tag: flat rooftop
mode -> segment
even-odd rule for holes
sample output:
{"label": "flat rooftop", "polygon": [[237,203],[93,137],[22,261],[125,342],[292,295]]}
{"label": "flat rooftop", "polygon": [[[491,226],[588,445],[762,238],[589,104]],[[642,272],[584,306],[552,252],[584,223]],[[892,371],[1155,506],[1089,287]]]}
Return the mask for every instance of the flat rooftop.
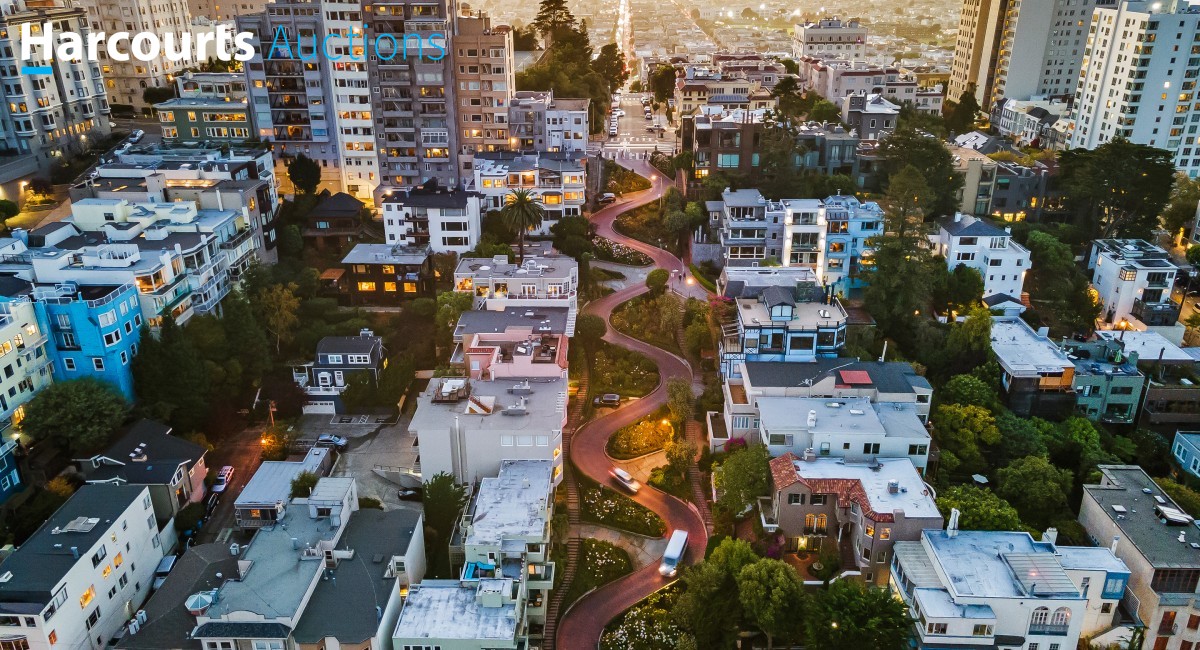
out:
{"label": "flat rooftop", "polygon": [[847,316],[839,301],[835,300],[830,304],[819,302],[796,302],[793,307],[793,318],[788,321],[775,321],[771,319],[770,307],[760,299],[740,298],[736,300],[738,316],[744,327],[786,327],[790,329],[799,329],[807,327],[835,327],[846,322]]}
{"label": "flat rooftop", "polygon": [[471,505],[472,524],[470,534],[466,536],[465,543],[470,545],[495,546],[508,539],[538,540],[545,537],[548,514],[547,500],[551,491],[553,464],[552,460],[504,460],[501,465],[498,477],[483,478]]}
{"label": "flat rooftop", "polygon": [[1031,376],[1074,368],[1074,364],[1059,347],[1046,337],[1040,336],[1021,320],[1002,317],[993,317],[991,334],[992,348],[1002,366],[1016,376]]}
{"label": "flat rooftop", "polygon": [[[772,461],[772,475],[778,470],[786,471],[789,463],[797,479],[807,484],[816,492],[833,493],[839,495],[839,505],[849,505],[843,501],[860,501],[859,506],[879,514],[890,515],[895,511],[903,511],[906,518],[939,518],[940,513],[923,480],[909,458],[880,459],[875,463],[850,463],[840,458],[820,457],[807,461],[788,454]],[[889,486],[895,480],[898,490],[891,493]],[[857,488],[847,484],[858,484]]]}
{"label": "flat rooftop", "polygon": [[[561,429],[564,423],[567,385],[566,378],[529,378],[531,393],[522,395],[510,394],[509,389],[524,381],[516,377],[492,381],[470,380],[470,396],[486,405],[490,402],[491,413],[479,412],[478,403],[467,399],[451,402],[435,401],[446,380],[433,380],[418,397],[417,407],[409,426],[410,431],[419,432],[424,431],[447,435],[456,422],[466,432],[487,430],[527,432],[531,434],[545,434],[551,431]],[[523,397],[526,415],[505,415],[502,411],[507,407],[520,404]]]}
{"label": "flat rooftop", "polygon": [[[917,374],[915,368],[907,362],[860,361],[855,358],[818,358],[811,362],[798,363],[788,362],[743,362],[743,375],[753,387],[770,388],[807,387],[832,379],[837,387],[844,386],[858,389],[873,388],[882,393],[932,393],[932,387],[926,378]],[[856,373],[866,373],[864,382],[863,376]]]}
{"label": "flat rooftop", "polygon": [[208,619],[217,620],[242,612],[249,612],[267,619],[291,619],[299,614],[301,605],[313,580],[325,567],[320,553],[309,559],[301,559],[304,549],[315,547],[322,541],[332,541],[338,533],[329,518],[310,518],[307,505],[298,504],[287,509],[284,515],[275,525],[258,530],[242,555],[241,562],[249,562],[249,570],[239,579],[228,579],[222,587],[219,598],[203,616]]}
{"label": "flat rooftop", "polygon": [[[877,435],[929,438],[928,432],[921,423],[914,407],[896,409],[892,403],[874,404],[866,397],[832,398],[800,397],[756,397],[755,401],[758,407],[762,426],[768,431],[790,431],[807,430],[813,435],[843,436],[848,435]],[[809,413],[815,413],[815,425],[808,427],[808,417]],[[886,410],[896,411],[896,415],[880,416]],[[905,425],[902,420],[914,420]]]}
{"label": "flat rooftop", "polygon": [[354,246],[341,261],[344,264],[381,264],[404,265],[419,265],[424,263],[430,254],[430,249],[426,247],[415,247],[386,244],[360,244]]}
{"label": "flat rooftop", "polygon": [[[575,273],[579,263],[567,256],[551,256],[549,257],[527,257],[522,267],[512,263],[485,258],[461,258],[455,271],[455,276],[469,276],[477,280],[496,279],[517,280],[531,278],[568,279]],[[519,287],[510,287],[510,295],[519,294]]]}
{"label": "flat rooftop", "polygon": [[[1200,569],[1200,549],[1194,548],[1190,544],[1200,544],[1200,533],[1194,523],[1180,526],[1169,526],[1162,523],[1155,511],[1160,497],[1168,507],[1183,511],[1138,465],[1100,465],[1101,483],[1097,485],[1083,485],[1084,492],[1095,501],[1121,532],[1122,539],[1119,544],[1132,543],[1151,565],[1157,568],[1179,568]],[[1179,534],[1184,534],[1184,543],[1179,542]]]}
{"label": "flat rooftop", "polygon": [[949,579],[949,584],[944,585],[953,595],[998,598],[1051,597],[1081,598],[1078,588],[1069,578],[1054,553],[1055,548],[1052,544],[1034,541],[1028,533],[993,531],[959,531],[953,538],[942,530],[927,530],[922,533],[931,550],[932,559]]}
{"label": "flat rooftop", "polygon": [[455,333],[456,337],[473,334],[500,334],[511,328],[530,328],[533,333],[542,334],[565,334],[569,309],[565,307],[510,307],[503,310],[470,310],[460,314]]}
{"label": "flat rooftop", "polygon": [[303,471],[316,472],[328,454],[328,449],[315,447],[310,450],[302,461],[264,461],[246,484],[234,503],[238,507],[271,504],[282,502],[286,503],[289,499],[292,480]]}
{"label": "flat rooftop", "polygon": [[1138,331],[1130,330],[1122,331],[1102,330],[1095,333],[1098,338],[1108,340],[1117,340],[1122,341],[1126,355],[1133,352],[1137,352],[1139,363],[1165,362],[1172,363],[1191,363],[1195,361],[1191,355],[1158,333],[1150,331]]}
{"label": "flat rooftop", "polygon": [[[477,587],[463,586],[458,580],[427,580],[411,587],[392,638],[403,640],[415,639],[456,639],[511,640],[515,638],[518,625],[515,604],[507,604],[497,607],[485,607],[477,601]],[[511,588],[513,581],[508,579],[480,579],[478,590]]]}
{"label": "flat rooftop", "polygon": [[389,510],[361,509],[352,514],[338,545],[355,552],[354,559],[341,561],[333,572],[336,580],[323,581],[316,587],[293,633],[298,643],[318,643],[326,637],[333,636],[342,643],[352,645],[366,642],[377,633],[380,624],[376,614],[376,607],[385,608],[394,589],[396,579],[384,577],[392,558],[405,556],[421,519],[421,513],[407,509]]}

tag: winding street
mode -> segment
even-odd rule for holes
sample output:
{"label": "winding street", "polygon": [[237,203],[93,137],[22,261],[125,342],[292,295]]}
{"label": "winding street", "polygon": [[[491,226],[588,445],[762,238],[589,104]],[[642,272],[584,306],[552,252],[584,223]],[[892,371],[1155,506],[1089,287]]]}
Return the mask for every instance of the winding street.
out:
{"label": "winding street", "polygon": [[[678,377],[693,381],[692,370],[687,362],[676,355],[620,333],[609,322],[613,309],[648,290],[644,285],[634,285],[587,304],[583,312],[600,316],[609,324],[604,340],[612,344],[638,352],[657,363],[661,381],[653,392],[618,409],[588,422],[574,432],[570,445],[570,459],[577,470],[600,484],[612,485],[608,472],[615,462],[606,454],[607,439],[619,429],[652,413],[667,402],[666,379]],[[616,616],[666,584],[668,580],[659,575],[657,562],[604,586],[577,601],[558,621],[555,647],[563,650],[595,650],[604,628]],[[680,259],[660,249],[623,236],[613,229],[613,222],[620,214],[659,199],[669,186],[655,170],[643,161],[627,161],[626,165],[643,176],[656,179],[652,188],[594,213],[592,219],[598,234],[652,257],[655,267],[678,271],[678,277],[682,278],[685,266]],[[687,559],[693,562],[703,557],[709,539],[705,523],[693,506],[645,484],[633,499],[661,516],[669,532],[684,528],[689,534]],[[680,289],[698,296],[704,295],[700,286],[681,284]]]}

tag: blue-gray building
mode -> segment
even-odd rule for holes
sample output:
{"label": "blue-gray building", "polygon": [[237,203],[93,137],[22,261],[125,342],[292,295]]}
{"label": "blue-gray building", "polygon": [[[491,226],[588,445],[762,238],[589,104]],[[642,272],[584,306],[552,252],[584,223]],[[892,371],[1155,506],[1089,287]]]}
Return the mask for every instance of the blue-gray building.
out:
{"label": "blue-gray building", "polygon": [[1180,468],[1194,477],[1200,478],[1200,431],[1177,431],[1175,437],[1173,445],[1173,455]]}

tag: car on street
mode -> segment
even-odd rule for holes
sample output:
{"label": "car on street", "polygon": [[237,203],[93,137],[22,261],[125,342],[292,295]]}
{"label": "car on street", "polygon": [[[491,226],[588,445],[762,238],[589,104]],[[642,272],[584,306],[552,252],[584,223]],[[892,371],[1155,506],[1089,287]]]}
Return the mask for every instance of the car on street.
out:
{"label": "car on street", "polygon": [[613,114],[617,117],[621,117],[625,116],[625,111],[622,109],[618,109],[613,112]]}
{"label": "car on street", "polygon": [[609,472],[611,477],[620,485],[626,489],[631,493],[637,493],[641,487],[639,482],[635,479],[625,470],[614,466]]}
{"label": "car on street", "polygon": [[235,472],[235,468],[227,465],[222,467],[218,472],[213,485],[211,488],[211,492],[220,494],[225,491],[228,487]]}
{"label": "car on street", "polygon": [[397,495],[400,500],[405,501],[421,501],[423,498],[422,490],[419,488],[402,488],[397,491]]}
{"label": "car on street", "polygon": [[138,129],[132,132],[129,138],[129,142],[136,143],[143,139],[145,134],[144,130]]}
{"label": "car on street", "polygon": [[348,446],[348,440],[344,437],[332,434],[321,434],[318,438],[314,446],[318,447],[333,448],[343,452]]}
{"label": "car on street", "polygon": [[214,492],[209,495],[206,501],[206,516],[211,515],[217,507],[223,494]]}
{"label": "car on street", "polygon": [[654,118],[652,113],[648,111],[647,111],[644,116],[646,121],[652,121]]}
{"label": "car on street", "polygon": [[603,193],[596,201],[600,204],[606,204],[615,202],[617,196],[613,193]]}
{"label": "car on street", "polygon": [[620,406],[620,395],[616,394],[603,394],[603,395],[595,397],[593,401],[593,406],[597,408],[604,407],[609,407],[614,408]]}

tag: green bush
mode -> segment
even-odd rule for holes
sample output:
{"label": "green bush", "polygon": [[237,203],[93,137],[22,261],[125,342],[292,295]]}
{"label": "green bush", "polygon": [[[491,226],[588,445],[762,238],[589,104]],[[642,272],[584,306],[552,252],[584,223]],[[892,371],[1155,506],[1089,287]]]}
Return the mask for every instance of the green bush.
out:
{"label": "green bush", "polygon": [[609,438],[607,445],[607,453],[615,459],[630,459],[663,449],[672,438],[674,433],[674,429],[666,418],[652,416],[621,428]]}
{"label": "green bush", "polygon": [[[609,542],[590,538],[582,540],[577,571],[561,605],[565,608],[590,591],[631,573],[633,569],[632,561],[625,550]],[[556,565],[563,567],[559,571],[565,570],[565,565]]]}
{"label": "green bush", "polygon": [[358,499],[358,504],[360,509],[373,509],[382,510],[383,508],[382,502],[378,499],[373,497],[364,497],[360,496]]}
{"label": "green bush", "polygon": [[601,342],[592,360],[590,371],[590,390],[593,395],[612,393],[638,397],[646,395],[653,391],[660,381],[657,365],[649,359],[636,352]]}
{"label": "green bush", "polygon": [[654,262],[650,257],[623,244],[604,238],[596,238],[595,243],[595,258],[598,260],[633,266],[646,266]]}
{"label": "green bush", "polygon": [[585,520],[638,534],[654,537],[661,537],[666,531],[665,523],[658,515],[627,497],[607,487],[593,485],[584,489],[581,496],[581,515]]}

